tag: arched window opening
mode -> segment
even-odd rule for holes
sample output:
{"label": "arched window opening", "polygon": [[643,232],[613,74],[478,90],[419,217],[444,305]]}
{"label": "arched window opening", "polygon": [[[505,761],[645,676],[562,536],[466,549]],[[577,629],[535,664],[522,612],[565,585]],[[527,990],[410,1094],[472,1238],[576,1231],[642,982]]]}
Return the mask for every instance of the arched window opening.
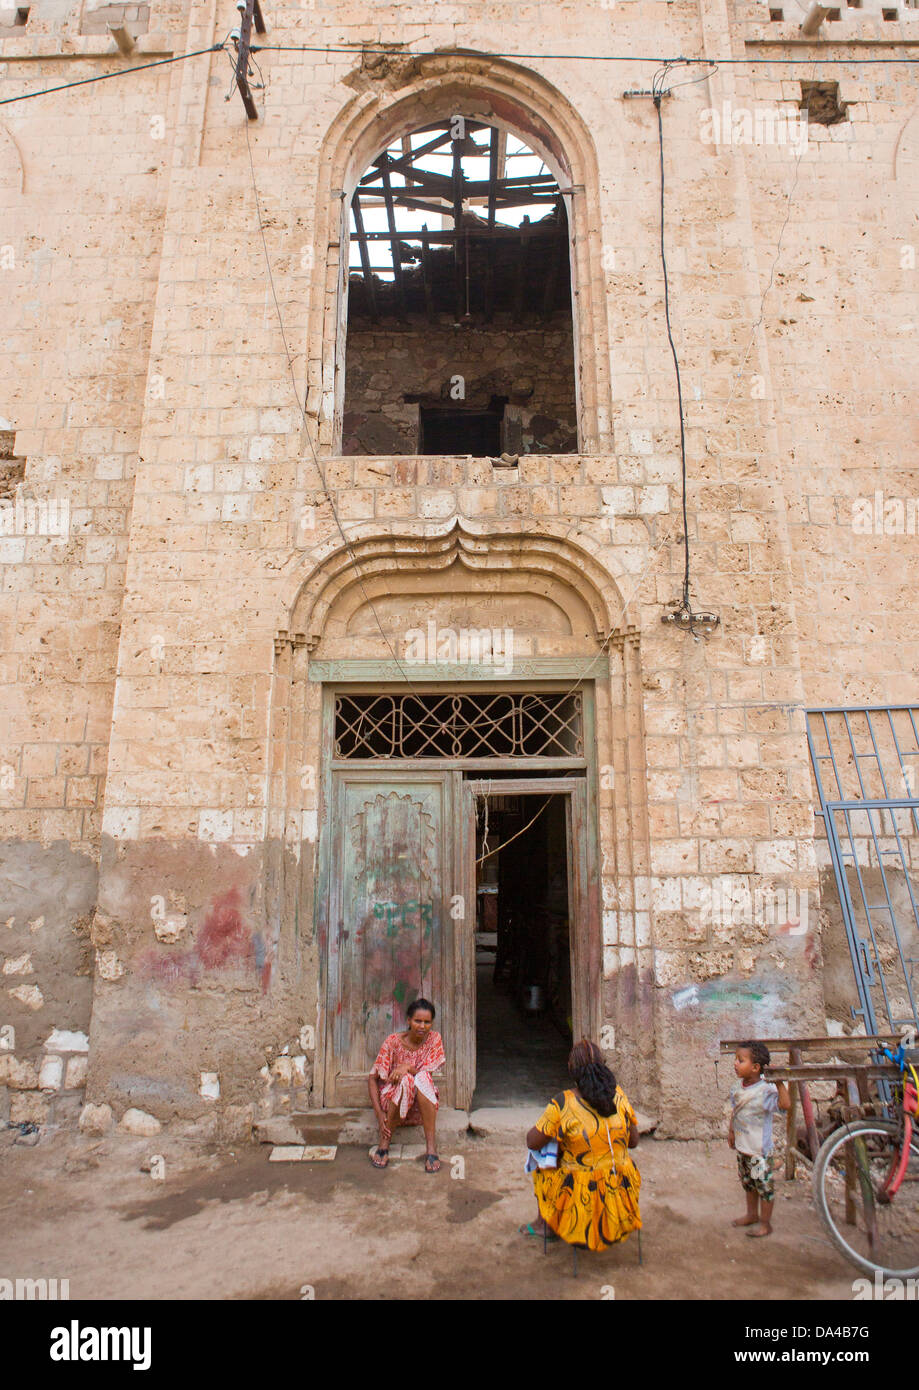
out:
{"label": "arched window opening", "polygon": [[351,208],[343,453],[352,455],[471,454],[478,457],[577,452],[578,444],[568,220],[564,193],[539,155],[511,133],[470,118],[455,116],[406,135],[381,152],[358,183]]}

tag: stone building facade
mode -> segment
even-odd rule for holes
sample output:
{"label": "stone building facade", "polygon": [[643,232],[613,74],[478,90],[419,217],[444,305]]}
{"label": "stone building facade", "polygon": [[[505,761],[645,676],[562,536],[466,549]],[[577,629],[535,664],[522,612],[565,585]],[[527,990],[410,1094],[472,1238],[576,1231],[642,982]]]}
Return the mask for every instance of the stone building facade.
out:
{"label": "stone building facade", "polygon": [[[239,17],[227,0],[155,0],[138,8],[40,0],[0,21],[0,96],[19,97],[148,63],[144,71],[7,104],[0,111],[3,416],[0,1083],[12,1121],[74,1123],[85,1100],[238,1133],[263,1116],[356,1101],[361,1058],[352,1046],[367,959],[346,938],[345,862],[390,803],[417,811],[428,877],[439,955],[410,986],[433,977],[458,1068],[446,1078],[447,1100],[468,1106],[474,1074],[468,982],[469,798],[489,768],[448,759],[348,767],[335,717],[352,695],[577,698],[578,739],[545,775],[563,777],[574,909],[573,1027],[601,1038],[633,1098],[672,1134],[704,1133],[722,1109],[712,1065],[721,1037],[824,1032],[834,886],[815,806],[804,714],[809,707],[908,704],[915,699],[919,646],[912,625],[916,527],[852,526],[860,499],[919,499],[916,441],[919,135],[914,86],[919,11],[865,4],[843,8],[807,40],[795,12],[754,0],[640,0],[404,6],[364,0],[265,5],[256,122],[247,122],[222,42]],[[394,140],[456,114],[511,132],[541,156],[565,195],[570,244],[574,443],[511,458],[345,451],[349,199],[365,169]],[[661,107],[669,306],[682,383],[692,604],[721,618],[707,637],[661,621],[680,598],[684,564],[679,401],[665,317],[657,108],[646,94],[663,58],[707,58],[711,66],[673,67]],[[513,629],[514,667],[439,649],[407,667],[406,633]],[[806,894],[807,915],[711,910],[724,876],[744,882],[753,902]],[[119,55],[106,25],[130,30],[135,50]],[[365,846],[354,893],[374,874]],[[386,359],[385,324],[368,349]]]}

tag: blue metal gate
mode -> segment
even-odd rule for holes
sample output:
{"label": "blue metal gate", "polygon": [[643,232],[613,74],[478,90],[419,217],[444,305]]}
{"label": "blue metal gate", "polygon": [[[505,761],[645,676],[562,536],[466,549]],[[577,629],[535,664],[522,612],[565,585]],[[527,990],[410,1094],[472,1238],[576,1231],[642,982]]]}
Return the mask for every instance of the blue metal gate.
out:
{"label": "blue metal gate", "polygon": [[919,959],[919,795],[919,705],[824,708],[807,710],[808,742],[820,800],[818,815],[823,818],[859,1000],[852,1014],[863,1021],[866,1034],[895,1033],[919,1029],[916,1001]]}

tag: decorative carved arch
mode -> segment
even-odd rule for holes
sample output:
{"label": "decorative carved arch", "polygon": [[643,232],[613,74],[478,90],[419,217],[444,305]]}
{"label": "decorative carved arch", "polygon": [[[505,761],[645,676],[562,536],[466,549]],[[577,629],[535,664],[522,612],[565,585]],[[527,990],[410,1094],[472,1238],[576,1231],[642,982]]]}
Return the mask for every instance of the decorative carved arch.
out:
{"label": "decorative carved arch", "polygon": [[457,517],[445,528],[434,530],[421,524],[399,533],[381,534],[376,529],[355,537],[350,546],[330,546],[302,584],[292,605],[288,633],[296,645],[315,651],[334,607],[346,602],[355,589],[364,602],[386,592],[394,573],[432,574],[458,564],[469,572],[509,574],[531,586],[534,593],[551,594],[554,588],[566,588],[578,597],[591,617],[591,641],[599,648],[627,628],[626,602],[610,573],[583,544],[573,544],[565,534],[553,534],[549,527],[531,531],[505,529],[477,532],[467,521]]}
{"label": "decorative carved arch", "polygon": [[538,73],[517,64],[473,52],[448,52],[404,62],[385,78],[347,103],[332,123],[321,152],[315,233],[315,264],[328,266],[326,276],[313,280],[309,343],[322,343],[321,356],[310,359],[310,380],[320,381],[319,438],[335,452],[340,446],[344,385],[344,349],[347,313],[348,213],[355,184],[379,151],[411,130],[445,116],[459,114],[498,126],[518,136],[540,154],[567,195],[580,452],[593,453],[612,448],[608,337],[602,288],[594,271],[601,262],[599,176],[595,148],[588,128],[566,97]]}
{"label": "decorative carved arch", "polygon": [[[334,537],[300,557],[287,573],[286,629],[278,635],[272,679],[267,821],[273,856],[266,888],[267,915],[293,955],[323,959],[321,903],[326,900],[328,879],[317,847],[334,809],[330,747],[332,700],[341,681],[390,690],[405,679],[390,668],[398,664],[370,656],[367,673],[330,671],[337,661],[316,653],[329,628],[336,628],[342,613],[358,613],[365,594],[381,593],[412,571],[426,593],[455,568],[476,579],[475,594],[496,594],[502,577],[515,576],[523,593],[552,593],[561,605],[567,591],[569,611],[589,616],[570,640],[595,688],[587,773],[591,823],[581,823],[600,851],[595,878],[602,886],[604,910],[596,924],[597,948],[603,943],[602,1017],[614,1020],[620,1042],[633,1057],[632,1075],[654,1086],[654,998],[651,986],[654,943],[641,906],[647,899],[651,860],[646,802],[640,656],[637,629],[624,599],[635,579],[611,574],[608,550],[595,539],[559,522],[524,523],[508,520],[484,525],[456,517],[449,521],[367,522],[351,530],[347,546]],[[445,665],[440,677],[426,669],[423,682],[454,679]],[[609,661],[593,661],[608,641]],[[517,663],[513,680],[529,679]],[[563,679],[542,673],[535,680]]]}

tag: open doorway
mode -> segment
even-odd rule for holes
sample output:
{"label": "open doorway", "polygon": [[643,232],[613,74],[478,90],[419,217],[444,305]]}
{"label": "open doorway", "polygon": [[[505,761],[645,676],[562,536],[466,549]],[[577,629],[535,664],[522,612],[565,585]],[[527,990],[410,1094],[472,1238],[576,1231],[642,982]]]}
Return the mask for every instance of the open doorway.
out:
{"label": "open doorway", "polygon": [[545,1103],[567,1083],[566,1062],[572,1039],[571,946],[571,879],[565,794],[542,793],[489,793],[476,796],[476,1083],[473,1101],[474,1108]]}

